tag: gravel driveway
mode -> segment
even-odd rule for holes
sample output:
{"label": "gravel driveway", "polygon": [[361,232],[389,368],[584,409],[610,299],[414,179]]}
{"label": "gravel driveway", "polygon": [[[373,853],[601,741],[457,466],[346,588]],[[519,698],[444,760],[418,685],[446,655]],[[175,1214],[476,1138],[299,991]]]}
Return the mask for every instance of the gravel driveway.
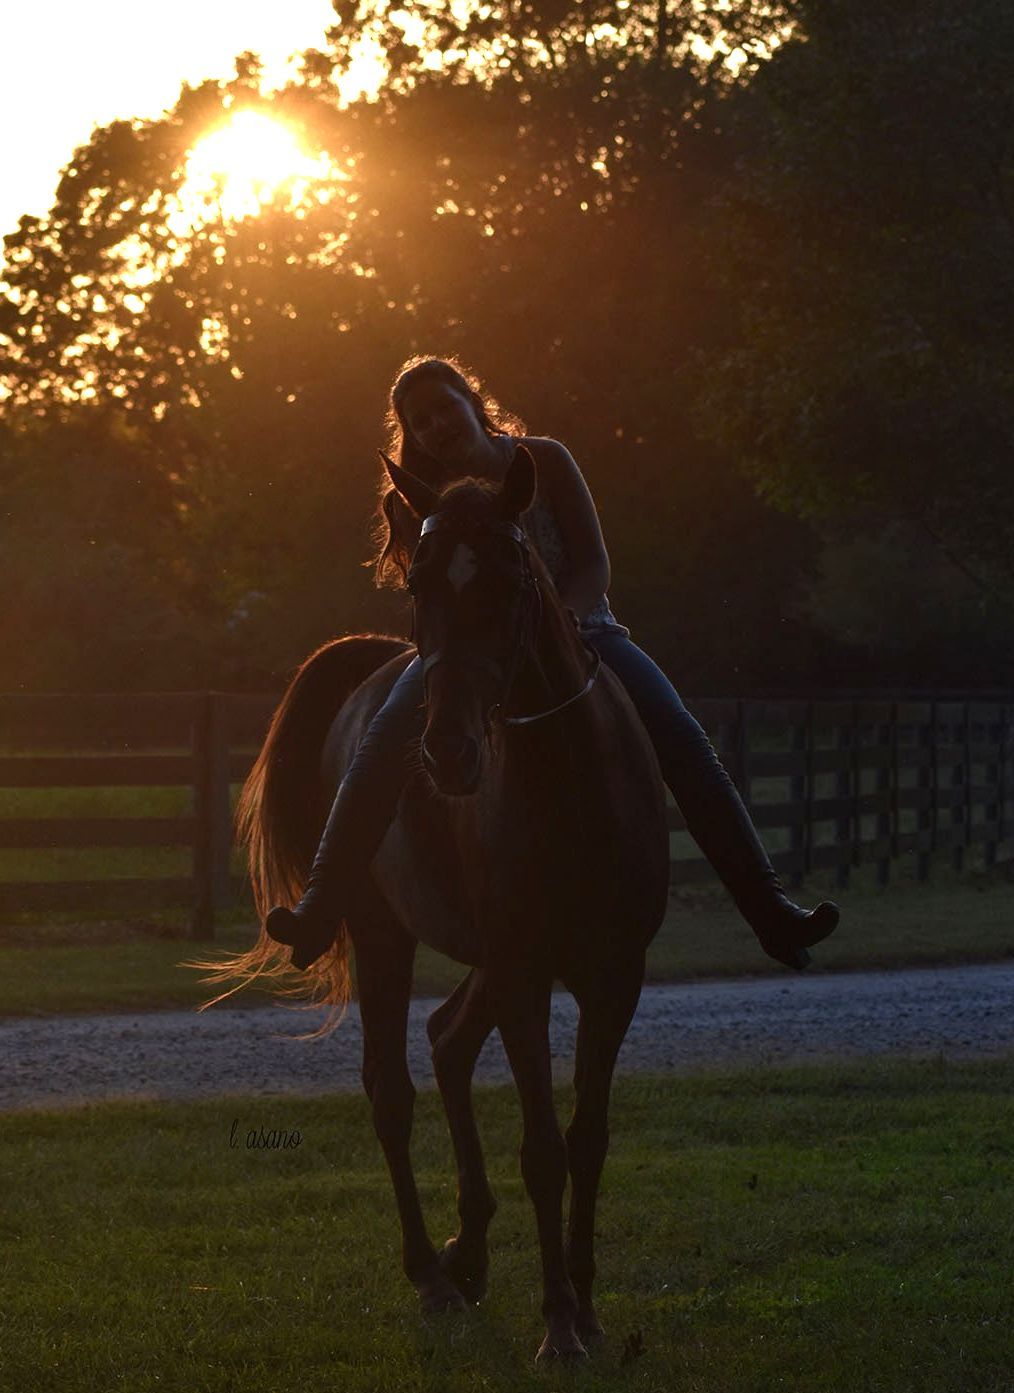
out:
{"label": "gravel driveway", "polygon": [[[620,1057],[619,1071],[689,1072],[705,1066],[785,1063],[833,1057],[894,1053],[963,1056],[1014,1050],[1014,962],[990,965],[793,976],[646,987]],[[233,1094],[324,1093],[359,1088],[361,1035],[358,1012],[352,1007],[336,1033],[309,1044],[278,1037],[312,1029],[324,1015],[271,1007],[60,1017],[0,1020],[0,1109],[67,1105],[118,1098],[191,1098]],[[554,997],[552,1034],[559,1075],[566,1076],[572,1056],[577,1011],[569,995]],[[435,1001],[413,1001],[409,1032],[410,1067],[418,1086],[432,1084],[424,1023]],[[495,1034],[484,1048],[476,1074],[485,1082],[510,1078],[500,1040]]]}

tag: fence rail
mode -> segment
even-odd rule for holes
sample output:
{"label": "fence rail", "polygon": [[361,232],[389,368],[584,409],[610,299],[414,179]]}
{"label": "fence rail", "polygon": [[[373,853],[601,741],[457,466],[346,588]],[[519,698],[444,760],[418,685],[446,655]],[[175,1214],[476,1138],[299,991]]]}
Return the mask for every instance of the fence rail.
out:
{"label": "fence rail", "polygon": [[[981,848],[987,866],[996,861],[1014,835],[1014,693],[988,699],[850,700],[693,700],[689,702],[734,778],[779,871],[794,882],[815,870],[833,870],[839,886],[847,885],[852,869],[872,862],[883,885],[899,857],[911,855],[922,880],[944,853],[959,870],[970,848]],[[9,807],[19,802],[9,791],[121,788],[182,789],[190,811],[173,816],[0,816],[0,852],[100,848],[190,848],[188,876],[62,880],[0,879],[0,915],[39,910],[144,909],[162,903],[190,905],[193,937],[213,935],[215,911],[233,905],[244,881],[231,862],[231,791],[244,777],[263,738],[276,697],[206,692],[120,695],[0,694],[0,786]],[[714,875],[686,834],[677,808],[670,806],[673,884],[693,883]]]}

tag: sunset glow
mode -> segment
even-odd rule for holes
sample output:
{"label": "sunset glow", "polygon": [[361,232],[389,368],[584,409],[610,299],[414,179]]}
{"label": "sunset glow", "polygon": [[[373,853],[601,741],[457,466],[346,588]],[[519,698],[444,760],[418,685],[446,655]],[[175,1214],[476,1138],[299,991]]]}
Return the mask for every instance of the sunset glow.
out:
{"label": "sunset glow", "polygon": [[377,97],[388,76],[388,66],[382,47],[375,37],[365,33],[353,46],[350,63],[346,71],[338,77],[336,83],[341,104],[345,105],[363,98],[372,100]]}
{"label": "sunset glow", "polygon": [[[236,54],[251,50],[264,61],[262,90],[276,90],[292,77],[291,55],[310,47],[327,48],[327,28],[336,22],[331,0],[287,0],[284,6],[249,5],[237,0],[175,0],[170,14],[137,6],[134,0],[102,0],[101,6],[6,5],[4,15],[4,49],[9,56],[0,90],[0,113],[10,137],[4,151],[4,178],[0,187],[0,237],[14,228],[21,214],[44,214],[49,207],[60,168],[70,159],[76,146],[87,141],[93,127],[120,118],[156,119],[177,102],[182,82],[195,86],[209,78],[227,80],[234,71]],[[46,85],[59,99],[41,101],[38,80],[40,56],[45,55]]]}
{"label": "sunset glow", "polygon": [[196,222],[199,208],[213,205],[226,220],[237,220],[258,214],[263,207],[283,196],[286,205],[292,207],[305,200],[313,183],[336,177],[337,173],[322,154],[313,156],[304,149],[294,132],[281,122],[259,111],[245,110],[238,112],[202,139],[192,150],[186,166],[186,178],[180,193],[181,208]]}

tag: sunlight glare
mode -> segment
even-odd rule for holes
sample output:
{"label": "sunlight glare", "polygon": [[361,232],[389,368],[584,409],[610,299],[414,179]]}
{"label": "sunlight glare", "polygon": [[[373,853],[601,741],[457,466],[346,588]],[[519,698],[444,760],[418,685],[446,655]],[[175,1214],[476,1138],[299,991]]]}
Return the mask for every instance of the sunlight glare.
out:
{"label": "sunlight glare", "polygon": [[257,215],[268,204],[286,195],[286,206],[292,208],[306,200],[311,184],[342,177],[322,153],[314,158],[303,148],[293,131],[280,121],[258,111],[241,110],[203,138],[191,150],[180,195],[181,208],[192,226],[201,219],[201,213],[210,207],[218,210],[224,219],[235,221]]}
{"label": "sunlight glare", "polygon": [[383,48],[376,36],[366,32],[354,42],[350,51],[351,60],[348,67],[336,80],[341,105],[346,106],[362,98],[372,101],[376,99],[389,75],[389,68]]}

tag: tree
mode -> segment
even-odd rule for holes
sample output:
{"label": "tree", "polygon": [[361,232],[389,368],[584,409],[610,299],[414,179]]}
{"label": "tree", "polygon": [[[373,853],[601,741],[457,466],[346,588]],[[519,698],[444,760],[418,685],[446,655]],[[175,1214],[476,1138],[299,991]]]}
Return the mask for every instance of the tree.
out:
{"label": "tree", "polygon": [[702,427],[723,449],[742,458],[764,497],[811,519],[851,510],[866,529],[885,516],[915,528],[983,591],[1014,593],[1014,557],[1008,540],[1014,521],[1014,153],[1010,75],[1014,68],[1014,12],[997,0],[962,8],[936,1],[878,7],[861,0],[796,0],[790,8],[799,40],[782,46],[730,106],[730,129],[739,153],[705,224],[714,275],[740,312],[738,325],[725,341],[700,356],[696,375]]}
{"label": "tree", "polygon": [[[773,621],[812,558],[809,532],[761,507],[735,475],[735,460],[696,439],[682,367],[693,345],[720,338],[730,313],[703,276],[695,223],[704,193],[732,156],[721,130],[731,79],[717,58],[688,57],[700,26],[733,22],[721,8],[633,3],[629,6],[506,7],[453,22],[445,6],[425,10],[427,22],[447,24],[446,65],[435,72],[386,11],[380,17],[393,79],[381,102],[339,106],[328,77],[368,18],[347,6],[330,54],[308,55],[301,81],[270,97],[258,92],[255,64],[245,59],[234,82],[185,90],[175,110],[160,121],[114,123],[73,155],[48,218],[25,221],[8,244],[7,298],[0,312],[9,416],[18,431],[67,429],[91,417],[127,422],[138,443],[135,458],[167,520],[156,538],[167,572],[185,577],[177,596],[215,681],[247,685],[273,681],[313,644],[344,628],[391,627],[399,614],[372,592],[364,569],[384,385],[410,351],[457,352],[479,365],[503,399],[524,406],[532,427],[570,442],[596,491],[616,565],[618,603],[683,680],[714,689],[777,672],[783,627]],[[193,202],[186,157],[203,133],[242,107],[283,119],[333,170],[306,200],[283,185],[254,218],[228,218],[213,197]],[[729,38],[759,47],[771,24],[768,8],[740,10]],[[469,73],[465,52],[483,60]]]}
{"label": "tree", "polygon": [[830,536],[820,556],[814,583],[797,608],[808,629],[826,633],[840,647],[853,650],[856,658],[850,685],[869,686],[883,681],[925,688],[938,684],[953,688],[1010,686],[1014,678],[1014,662],[1008,645],[998,640],[1010,622],[999,601],[991,601],[935,548],[927,547],[919,528],[898,522],[883,525],[879,531]]}

